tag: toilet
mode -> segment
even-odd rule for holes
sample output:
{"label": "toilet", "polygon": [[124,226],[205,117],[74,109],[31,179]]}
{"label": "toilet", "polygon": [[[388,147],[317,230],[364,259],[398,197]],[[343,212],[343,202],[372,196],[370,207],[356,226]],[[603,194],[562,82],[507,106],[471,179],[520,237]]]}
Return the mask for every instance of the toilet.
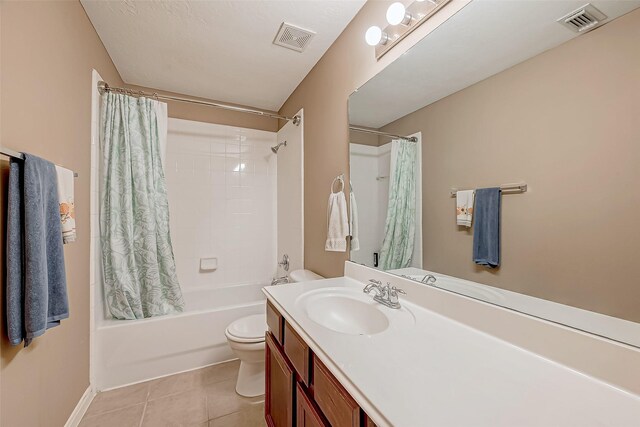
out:
{"label": "toilet", "polygon": [[[265,334],[267,327],[265,313],[243,317],[234,321],[224,330],[229,345],[241,362],[236,385],[236,393],[246,397],[255,397],[265,393]],[[296,270],[290,273],[290,282],[299,282],[323,279],[323,277],[309,270]]]}

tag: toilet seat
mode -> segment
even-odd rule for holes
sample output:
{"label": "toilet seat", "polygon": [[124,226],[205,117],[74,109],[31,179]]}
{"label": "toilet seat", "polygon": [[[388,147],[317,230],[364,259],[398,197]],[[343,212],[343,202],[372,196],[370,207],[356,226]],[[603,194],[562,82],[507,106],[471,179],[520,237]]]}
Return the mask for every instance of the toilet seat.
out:
{"label": "toilet seat", "polygon": [[265,341],[265,333],[267,329],[266,319],[264,314],[258,314],[244,317],[232,322],[226,329],[225,334],[229,340],[241,343],[256,343]]}

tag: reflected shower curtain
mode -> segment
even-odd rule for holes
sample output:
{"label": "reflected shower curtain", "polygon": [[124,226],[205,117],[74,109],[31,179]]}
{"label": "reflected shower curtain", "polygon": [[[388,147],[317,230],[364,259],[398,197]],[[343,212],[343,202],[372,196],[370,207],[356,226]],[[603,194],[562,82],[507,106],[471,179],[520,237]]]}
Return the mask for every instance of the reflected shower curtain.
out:
{"label": "reflected shower curtain", "polygon": [[416,190],[417,158],[417,143],[404,140],[393,140],[391,152],[391,167],[389,187],[389,200],[382,248],[380,258],[380,269],[387,270],[409,267],[411,263],[415,238]]}
{"label": "reflected shower curtain", "polygon": [[163,149],[161,142],[162,122],[166,120],[166,109],[162,103],[146,98],[139,98],[108,92],[103,96],[100,129],[100,142],[101,160],[100,226],[104,285],[106,301],[112,316],[117,319],[136,319],[156,316],[182,311],[184,304],[177,276],[169,229],[169,208],[162,165]]}

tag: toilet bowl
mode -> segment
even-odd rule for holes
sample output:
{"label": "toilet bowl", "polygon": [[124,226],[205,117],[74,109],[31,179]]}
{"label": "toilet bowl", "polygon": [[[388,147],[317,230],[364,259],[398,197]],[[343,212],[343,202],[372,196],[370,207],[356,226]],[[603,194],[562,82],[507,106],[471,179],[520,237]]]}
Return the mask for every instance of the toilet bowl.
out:
{"label": "toilet bowl", "polygon": [[264,381],[265,369],[264,364],[265,332],[267,328],[266,322],[264,314],[258,314],[244,317],[232,322],[227,328],[225,332],[229,345],[241,361],[236,386],[236,392],[242,396],[251,397],[258,396],[264,394]]}
{"label": "toilet bowl", "polygon": [[[267,329],[266,319],[264,314],[245,316],[236,320],[229,325],[225,331],[229,345],[240,360],[240,366],[236,386],[236,393],[246,397],[254,397],[264,394],[265,390],[265,333]],[[321,279],[322,277],[308,270],[296,270],[289,276],[292,282],[315,280]]]}

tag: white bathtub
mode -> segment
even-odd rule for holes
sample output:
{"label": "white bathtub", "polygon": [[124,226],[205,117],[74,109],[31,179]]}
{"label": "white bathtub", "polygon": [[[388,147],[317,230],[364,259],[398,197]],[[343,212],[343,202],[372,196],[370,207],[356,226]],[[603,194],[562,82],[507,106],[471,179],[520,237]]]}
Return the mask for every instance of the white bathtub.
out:
{"label": "white bathtub", "polygon": [[264,284],[245,284],[213,289],[204,288],[184,291],[185,305],[185,313],[140,320],[106,320],[97,326],[95,340],[95,385],[98,391],[104,390],[234,359],[235,356],[228,345],[224,332],[228,324],[241,317],[265,312],[265,298],[261,291]]}

